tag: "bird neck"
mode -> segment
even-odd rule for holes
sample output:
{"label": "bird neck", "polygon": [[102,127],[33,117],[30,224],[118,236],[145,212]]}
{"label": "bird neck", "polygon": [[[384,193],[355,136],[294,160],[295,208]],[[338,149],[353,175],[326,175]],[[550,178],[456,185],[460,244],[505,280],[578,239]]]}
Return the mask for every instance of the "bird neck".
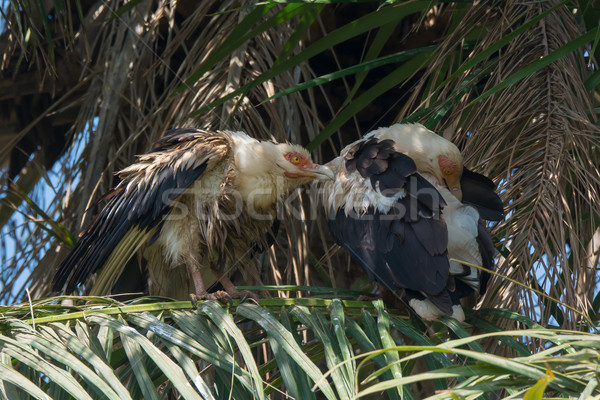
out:
{"label": "bird neck", "polygon": [[239,190],[239,194],[249,210],[263,211],[274,208],[279,197],[289,191],[287,180],[281,174],[277,173],[279,168],[276,163],[275,159],[277,150],[275,144],[268,142],[260,142],[253,139],[239,144],[234,149],[234,161],[237,172],[235,179],[235,185]]}

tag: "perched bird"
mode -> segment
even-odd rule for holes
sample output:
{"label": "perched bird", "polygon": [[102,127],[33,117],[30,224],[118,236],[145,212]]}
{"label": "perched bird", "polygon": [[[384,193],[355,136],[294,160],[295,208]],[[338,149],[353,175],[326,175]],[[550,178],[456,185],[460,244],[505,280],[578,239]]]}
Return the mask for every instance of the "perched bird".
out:
{"label": "perched bird", "polygon": [[[191,295],[192,300],[205,299],[227,300],[249,294],[238,291],[229,278],[235,267],[241,267],[242,274],[253,249],[267,247],[277,225],[277,200],[300,185],[316,179],[333,179],[330,168],[313,163],[308,152],[300,146],[253,139],[242,132],[219,131],[211,132],[195,129],[175,129],[169,131],[155,144],[150,152],[140,156],[135,163],[119,172],[120,183],[105,196],[106,204],[83,232],[76,246],[61,264],[55,276],[54,288],[70,293],[98,269],[98,274],[89,295],[105,295],[113,292],[115,287],[141,277],[147,275],[149,294],[179,298]],[[134,261],[137,255],[147,260],[147,274],[140,274]],[[225,290],[209,294],[206,289],[218,280]]]}
{"label": "perched bird", "polygon": [[329,220],[330,231],[335,241],[349,252],[355,262],[374,280],[390,291],[405,289],[407,303],[423,318],[430,320],[443,315],[451,315],[460,320],[465,320],[459,300],[474,292],[484,294],[489,274],[465,264],[449,260],[456,259],[493,270],[495,250],[491,238],[483,220],[500,220],[503,216],[502,201],[495,192],[495,185],[489,178],[464,168],[462,156],[456,146],[419,124],[398,124],[390,127],[377,129],[343,149],[339,157],[326,164],[336,174],[336,180],[323,183],[321,192]]}

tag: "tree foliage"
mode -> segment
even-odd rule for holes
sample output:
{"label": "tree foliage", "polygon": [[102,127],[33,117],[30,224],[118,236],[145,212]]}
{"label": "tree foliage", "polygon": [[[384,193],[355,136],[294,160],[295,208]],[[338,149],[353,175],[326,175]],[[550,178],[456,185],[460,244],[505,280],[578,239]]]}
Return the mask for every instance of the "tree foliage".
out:
{"label": "tree foliage", "polygon": [[[0,229],[0,300],[11,303],[50,296],[50,276],[98,209],[101,196],[116,183],[114,173],[129,164],[169,127],[243,130],[255,136],[305,144],[322,163],[369,130],[397,122],[420,122],[460,145],[469,167],[490,176],[499,186],[508,217],[492,228],[499,253],[497,275],[479,305],[488,308],[469,315],[467,329],[447,320],[433,326],[395,316],[393,310],[361,304],[361,311],[336,301],[279,303],[271,312],[272,330],[260,323],[268,311],[246,304],[229,313],[219,308],[179,309],[169,302],[164,313],[145,305],[131,313],[101,313],[70,321],[66,310],[42,300],[33,307],[34,320],[22,306],[3,308],[1,368],[15,372],[0,390],[9,399],[40,395],[38,387],[58,398],[108,395],[155,398],[174,389],[183,396],[192,381],[196,396],[209,386],[213,396],[227,397],[226,384],[237,379],[232,398],[275,396],[275,387],[297,398],[311,398],[316,382],[320,396],[349,397],[384,390],[393,398],[415,398],[440,390],[433,398],[472,398],[507,387],[507,396],[520,396],[530,387],[570,395],[595,393],[596,340],[588,334],[544,329],[540,326],[593,331],[600,307],[598,273],[600,186],[598,167],[600,76],[598,69],[600,8],[593,0],[567,1],[438,2],[434,1],[360,2],[279,2],[130,0],[75,0],[33,1],[16,0],[2,3],[0,79]],[[333,243],[308,189],[286,204],[282,228],[275,247],[256,259],[265,282],[278,285],[277,297],[284,297],[286,284],[368,290],[366,278]],[[174,343],[148,326],[169,327],[188,340],[205,343],[182,325],[191,319],[209,328],[212,349],[230,355],[219,364],[191,344]],[[214,324],[217,313],[228,323],[246,321],[238,328],[249,341]],[[201,358],[215,381],[195,381]],[[32,324],[55,311],[57,320]],[[48,354],[50,342],[66,351]],[[145,362],[127,367],[128,360],[137,356]],[[507,350],[521,355],[511,365]],[[293,291],[290,296],[305,297],[307,292]],[[494,330],[509,330],[495,340]],[[169,371],[174,359],[180,370]],[[107,310],[122,309],[109,302]]]}
{"label": "tree foliage", "polygon": [[[48,396],[59,398],[157,399],[175,395],[185,399],[247,398],[344,399],[372,398],[383,395],[391,399],[425,399],[487,398],[503,392],[507,398],[541,398],[542,393],[589,398],[600,395],[596,374],[600,352],[599,337],[594,334],[546,329],[512,311],[493,309],[470,313],[465,326],[450,318],[443,318],[426,331],[421,321],[390,313],[380,301],[372,302],[307,299],[261,301],[261,306],[238,302],[228,310],[215,301],[204,302],[195,311],[189,302],[154,302],[125,305],[113,303],[65,309],[47,304],[54,299],[4,309],[0,346],[2,351],[0,395],[12,400]],[[545,350],[532,355],[520,340],[539,342]],[[499,345],[511,348],[518,357],[494,354]],[[501,319],[520,329],[500,331],[496,324]],[[480,344],[484,339],[493,347],[486,349]]]}

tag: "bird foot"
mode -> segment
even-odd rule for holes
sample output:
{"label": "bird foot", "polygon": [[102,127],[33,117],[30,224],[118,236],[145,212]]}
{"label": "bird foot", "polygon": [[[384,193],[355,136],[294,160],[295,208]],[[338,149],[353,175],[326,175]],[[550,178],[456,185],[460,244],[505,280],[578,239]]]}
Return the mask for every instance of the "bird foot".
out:
{"label": "bird foot", "polygon": [[205,291],[197,294],[190,294],[190,296],[193,306],[196,307],[198,301],[203,300],[216,300],[224,304],[232,303],[232,299],[240,299],[243,303],[247,298],[251,298],[257,302],[258,301],[258,297],[256,293],[246,290],[234,290],[229,292],[221,290],[211,293]]}
{"label": "bird foot", "polygon": [[232,297],[225,291],[221,291],[223,290],[210,293],[205,291],[195,294],[190,294],[190,296],[193,306],[196,307],[198,302],[202,300],[216,300],[224,304],[231,303]]}

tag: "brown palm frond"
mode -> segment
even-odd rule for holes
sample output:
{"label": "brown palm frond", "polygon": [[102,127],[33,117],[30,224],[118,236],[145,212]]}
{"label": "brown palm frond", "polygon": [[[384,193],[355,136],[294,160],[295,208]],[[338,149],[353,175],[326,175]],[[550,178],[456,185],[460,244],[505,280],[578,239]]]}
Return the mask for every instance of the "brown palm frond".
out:
{"label": "brown palm frond", "polygon": [[[282,23],[250,40],[228,57],[223,58],[194,83],[178,94],[175,90],[202,65],[252,9],[242,7],[244,2],[228,1],[179,2],[161,1],[142,2],[121,15],[114,14],[123,4],[118,1],[88,3],[82,23],[77,22],[76,42],[66,48],[81,65],[74,84],[86,91],[82,97],[56,97],[50,111],[68,109],[71,117],[65,127],[75,142],[83,144],[83,149],[66,156],[63,176],[50,203],[62,211],[62,222],[76,235],[97,211],[97,201],[115,182],[114,173],[131,163],[136,155],[148,150],[151,142],[171,127],[193,126],[198,128],[244,130],[252,136],[306,144],[317,134],[319,125],[312,106],[299,95],[274,101],[258,106],[260,102],[282,88],[292,86],[298,82],[298,74],[310,74],[309,70],[302,66],[263,83],[242,99],[234,99],[198,117],[190,118],[190,114],[250,81],[270,68],[294,30],[295,19]],[[38,277],[48,276],[69,248],[63,243],[52,256],[43,257],[43,252],[31,255],[38,258],[39,265],[34,275]],[[306,264],[305,248],[290,245],[288,257]],[[49,279],[35,281],[33,292],[36,297],[47,294]],[[301,243],[308,241],[306,228],[288,233],[293,240]],[[19,143],[15,139],[12,146],[0,149],[0,159],[6,160]],[[48,236],[40,232],[31,239],[46,243]],[[18,271],[25,259],[13,259],[12,268]],[[281,10],[284,5],[272,7],[268,12],[267,17]],[[31,68],[40,69],[46,65],[33,59]],[[20,71],[10,70],[10,65],[5,65],[4,74],[12,73],[19,76]],[[60,79],[59,74],[51,74],[47,79]],[[37,264],[34,260],[26,259],[27,265]],[[9,293],[3,292],[0,297],[6,299]],[[16,52],[12,48],[7,50],[9,55]],[[292,229],[292,225],[284,223],[285,228]]]}
{"label": "brown palm frond", "polygon": [[[496,237],[504,250],[499,272],[536,288],[586,314],[590,307],[596,281],[594,267],[598,252],[597,228],[600,205],[600,178],[597,150],[600,130],[591,122],[587,113],[592,107],[592,98],[583,85],[584,78],[593,72],[584,56],[586,48],[579,48],[472,106],[471,101],[526,66],[548,55],[582,34],[569,7],[561,6],[535,25],[518,36],[496,54],[487,58],[463,73],[460,78],[442,90],[438,101],[450,98],[458,88],[465,87],[489,65],[493,66],[488,78],[481,87],[471,87],[452,108],[438,128],[463,146],[468,166],[473,166],[499,183],[507,214],[505,221],[495,226]],[[559,2],[510,1],[499,7],[490,7],[484,2],[471,9],[455,32],[444,41],[438,64],[430,67],[427,75],[440,81],[446,78],[437,75],[444,63],[453,64],[449,57],[457,52],[457,37],[464,37],[485,27],[486,36],[467,58],[471,59],[527,21],[531,20]],[[549,321],[555,315],[559,323],[563,322],[547,301],[520,287],[495,279],[483,304],[520,310],[536,320]],[[583,319],[581,315],[562,309],[565,327],[573,327]],[[415,95],[413,104],[420,100]]]}
{"label": "brown palm frond", "polygon": [[[203,65],[243,20],[258,7],[266,7],[268,19],[287,5],[253,5],[240,1],[148,0],[116,14],[125,1],[80,1],[82,21],[77,11],[56,19],[47,36],[36,12],[37,2],[22,15],[9,13],[9,29],[0,38],[1,76],[15,78],[10,92],[0,93],[0,184],[7,188],[6,178],[15,178],[18,189],[44,205],[44,211],[76,235],[97,210],[97,201],[115,182],[114,173],[128,164],[168,128],[181,126],[243,130],[256,137],[307,143],[345,106],[344,99],[353,91],[351,76],[262,104],[263,99],[314,77],[362,62],[375,31],[349,40],[350,46],[336,45],[310,60],[199,116],[189,115],[249,82],[271,68],[296,27],[299,17],[283,22],[245,42],[181,91],[176,90]],[[492,177],[501,187],[508,214],[505,221],[493,228],[503,256],[499,273],[534,286],[586,313],[597,279],[593,270],[598,260],[598,190],[598,128],[588,119],[593,99],[581,83],[592,73],[582,47],[482,100],[472,101],[516,72],[582,35],[582,24],[565,4],[468,68],[463,66],[494,44],[559,2],[512,1],[495,3],[445,4],[401,20],[382,54],[441,43],[420,71],[376,100],[345,125],[320,150],[331,155],[356,137],[379,125],[389,125],[399,104],[413,94],[400,113],[400,119],[426,107],[438,112],[427,123],[438,123],[437,130],[463,147],[468,165]],[[348,255],[338,252],[318,278],[305,273],[313,255],[307,252],[306,242],[325,253],[331,242],[322,221],[305,225],[290,216],[300,203],[304,208],[310,202],[301,195],[287,210],[276,248],[256,259],[273,282],[307,284],[320,280],[326,282],[349,266]],[[44,281],[69,248],[59,236],[50,242],[46,223],[33,208],[25,210],[39,225],[23,230],[10,218],[19,204],[17,196],[0,197],[0,227],[8,226],[12,242],[35,244],[19,247],[19,257],[8,261],[0,254],[1,263],[24,277],[33,264],[39,267],[23,285]],[[523,310],[531,317],[545,321],[561,316],[533,293],[496,279],[483,303]],[[374,2],[358,5],[343,3],[325,7],[307,36],[309,40],[322,37],[379,7]],[[1,299],[7,299],[16,276],[0,275]],[[33,188],[43,179],[55,188],[50,198]],[[363,87],[372,86],[383,76],[370,71]],[[34,285],[34,296],[47,294],[45,282]],[[37,28],[26,44],[24,26]],[[340,287],[357,279],[335,276]],[[575,325],[580,317],[565,313],[565,319]],[[56,38],[51,50],[47,37]],[[56,174],[45,173],[54,165]]]}

